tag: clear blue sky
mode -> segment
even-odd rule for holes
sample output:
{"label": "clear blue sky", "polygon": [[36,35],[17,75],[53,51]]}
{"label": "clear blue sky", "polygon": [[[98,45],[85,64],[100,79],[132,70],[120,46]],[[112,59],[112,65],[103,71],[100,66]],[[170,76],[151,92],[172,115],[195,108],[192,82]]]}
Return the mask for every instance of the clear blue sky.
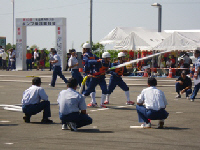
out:
{"label": "clear blue sky", "polygon": [[[126,0],[93,0],[93,41],[94,43],[98,42],[113,29],[118,26],[121,27],[143,27],[151,29],[157,29],[158,25],[158,9],[151,6],[155,2],[162,4],[162,30],[200,29],[200,0]],[[67,50],[71,48],[73,43],[75,49],[79,51],[81,50],[81,44],[89,40],[89,34],[90,0],[15,0],[15,18],[39,18],[62,17],[67,18]],[[55,47],[55,27],[27,27],[27,45],[31,46],[35,44],[40,48],[46,48]],[[0,36],[7,36],[7,43],[12,43],[12,12],[13,12],[11,0],[0,0]]]}

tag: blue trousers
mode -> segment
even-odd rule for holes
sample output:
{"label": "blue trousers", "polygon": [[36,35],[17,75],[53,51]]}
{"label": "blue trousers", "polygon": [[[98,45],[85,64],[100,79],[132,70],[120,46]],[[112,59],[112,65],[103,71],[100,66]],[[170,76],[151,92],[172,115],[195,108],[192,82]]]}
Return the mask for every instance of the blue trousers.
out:
{"label": "blue trousers", "polygon": [[75,113],[71,113],[67,115],[63,115],[60,113],[59,115],[60,119],[62,122],[62,124],[66,124],[66,122],[72,122],[76,123],[78,129],[79,128],[83,126],[87,126],[86,125],[92,124],[92,118],[90,118],[87,114],[83,114],[78,112],[73,112]]}
{"label": "blue trousers", "polygon": [[31,59],[27,59],[26,62],[27,66],[27,70],[30,69],[32,70],[32,60]]}
{"label": "blue trousers", "polygon": [[[180,93],[180,91],[184,89],[183,85],[181,85],[178,81],[176,84],[176,91],[179,95]],[[186,93],[186,97],[188,97],[188,95],[192,93],[192,89],[189,89],[185,91]]]}
{"label": "blue trousers", "polygon": [[107,87],[106,83],[105,78],[91,78],[89,83],[88,88],[82,93],[86,96],[88,96],[90,93],[95,91],[95,88],[98,84],[101,88],[102,92],[102,94],[107,94]]}
{"label": "blue trousers", "polygon": [[26,116],[31,117],[31,116],[36,114],[42,111],[43,110],[44,110],[43,113],[43,119],[48,119],[46,118],[51,117],[50,102],[48,101],[42,101],[38,104],[23,105],[22,108],[22,109]]}
{"label": "blue trousers", "polygon": [[155,120],[160,120],[165,119],[167,118],[169,114],[165,109],[161,109],[157,111],[156,110],[146,109],[144,106],[136,105],[136,107],[138,115],[139,122],[144,122],[148,123],[148,119]]}
{"label": "blue trousers", "polygon": [[83,78],[80,73],[78,69],[72,69],[71,73],[73,78],[75,78],[77,81],[79,85],[80,87],[83,80]]}
{"label": "blue trousers", "polygon": [[117,85],[124,91],[129,91],[129,88],[126,84],[122,79],[121,77],[115,77],[111,76],[109,82],[108,90],[108,94],[111,94],[114,90]]}
{"label": "blue trousers", "polygon": [[195,99],[196,96],[200,88],[200,83],[196,85],[195,85],[192,95],[191,94],[190,99]]}
{"label": "blue trousers", "polygon": [[[87,78],[86,82],[83,88],[83,92],[81,93],[84,93],[85,89],[85,85],[88,87],[91,80],[91,78]],[[93,91],[90,92],[95,92],[95,90],[94,88]],[[85,74],[85,76],[86,76],[86,75]]]}
{"label": "blue trousers", "polygon": [[13,70],[11,69],[16,69],[15,62],[16,61],[10,61],[9,59],[8,66],[8,70],[10,69]]}
{"label": "blue trousers", "polygon": [[60,76],[61,79],[64,80],[65,83],[67,83],[67,79],[65,77],[62,73],[61,68],[60,66],[54,66],[53,69],[53,74],[51,82],[51,86],[55,87],[53,86],[55,86],[55,81],[56,83],[57,76]]}

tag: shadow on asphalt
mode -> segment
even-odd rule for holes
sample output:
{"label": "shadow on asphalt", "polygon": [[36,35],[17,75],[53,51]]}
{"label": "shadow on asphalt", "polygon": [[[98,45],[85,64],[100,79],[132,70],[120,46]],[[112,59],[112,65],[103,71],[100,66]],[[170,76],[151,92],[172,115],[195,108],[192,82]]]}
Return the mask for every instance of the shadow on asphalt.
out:
{"label": "shadow on asphalt", "polygon": [[98,129],[78,129],[78,132],[82,132],[91,133],[113,133],[113,131],[101,131]]}
{"label": "shadow on asphalt", "polygon": [[121,108],[111,107],[107,107],[111,109],[124,110],[137,110],[134,108],[129,108],[131,107],[127,108]]}
{"label": "shadow on asphalt", "polygon": [[52,123],[48,123],[36,122],[30,122],[30,124],[44,124],[49,125],[56,124],[60,124],[62,123],[58,123],[54,122]]}
{"label": "shadow on asphalt", "polygon": [[18,126],[18,124],[0,124],[0,126]]}
{"label": "shadow on asphalt", "polygon": [[[173,127],[165,127],[161,130],[165,129],[163,130],[187,130],[191,128],[185,128]],[[157,129],[158,129],[158,128],[157,127]]]}

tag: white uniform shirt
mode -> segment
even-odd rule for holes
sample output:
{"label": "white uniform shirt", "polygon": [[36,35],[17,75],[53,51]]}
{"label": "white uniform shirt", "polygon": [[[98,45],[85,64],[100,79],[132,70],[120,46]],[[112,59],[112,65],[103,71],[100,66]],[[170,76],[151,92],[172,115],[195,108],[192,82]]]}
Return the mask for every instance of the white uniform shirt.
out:
{"label": "white uniform shirt", "polygon": [[78,92],[71,88],[66,89],[68,90],[63,90],[59,93],[57,101],[59,105],[59,112],[64,115],[67,115],[74,112],[79,112],[79,110],[86,110],[87,108],[85,101],[85,98],[80,94]]}
{"label": "white uniform shirt", "polygon": [[34,60],[38,59],[36,58],[39,57],[39,54],[36,50],[34,53]]}
{"label": "white uniform shirt", "polygon": [[187,55],[182,59],[184,60],[184,64],[189,64],[190,63],[190,59]]}
{"label": "white uniform shirt", "polygon": [[43,100],[48,101],[48,97],[46,93],[45,94],[45,90],[41,87],[35,86],[37,85],[32,85],[31,87],[24,91],[23,95],[22,102],[23,105],[36,104],[40,102],[40,100]]}
{"label": "white uniform shirt", "polygon": [[165,108],[167,104],[167,101],[165,97],[164,92],[163,92],[155,87],[149,87],[147,88],[142,90],[141,94],[137,97],[137,103],[144,103],[144,105],[145,105],[147,109],[160,110],[161,108]]}
{"label": "white uniform shirt", "polygon": [[5,52],[3,52],[2,55],[1,55],[3,60],[7,60],[6,59],[8,56],[9,55]]}
{"label": "white uniform shirt", "polygon": [[195,66],[195,71],[197,71],[200,66],[200,56],[196,59]]}
{"label": "white uniform shirt", "polygon": [[0,48],[0,56],[1,58],[4,51],[4,49]]}
{"label": "white uniform shirt", "polygon": [[53,66],[61,66],[61,62],[60,55],[59,57],[56,53],[53,57],[54,60],[58,60],[58,62],[53,64]]}
{"label": "white uniform shirt", "polygon": [[9,57],[10,61],[15,61],[14,58],[15,54],[14,50],[11,54],[11,52],[9,52]]}
{"label": "white uniform shirt", "polygon": [[[76,57],[73,57],[71,56],[68,62],[68,66],[70,67],[73,66],[78,63],[78,61]],[[71,69],[78,69],[78,66],[76,66]]]}

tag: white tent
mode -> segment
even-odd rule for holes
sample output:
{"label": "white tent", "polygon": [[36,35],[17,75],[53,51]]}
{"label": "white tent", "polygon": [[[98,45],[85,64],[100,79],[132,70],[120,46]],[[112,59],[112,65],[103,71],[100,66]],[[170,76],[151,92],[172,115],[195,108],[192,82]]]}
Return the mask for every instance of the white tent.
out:
{"label": "white tent", "polygon": [[173,32],[171,35],[162,42],[153,48],[155,50],[195,50],[199,45],[200,47],[200,33],[185,32]]}
{"label": "white tent", "polygon": [[149,30],[145,28],[139,27],[117,27],[114,29],[107,35],[101,40],[100,41],[99,43],[104,44],[113,44],[121,42],[122,40],[128,36],[130,36],[128,35],[132,32],[148,32],[153,30]]}
{"label": "white tent", "polygon": [[149,31],[136,31],[132,32],[125,38],[119,43],[116,44],[115,49],[126,50],[152,50],[153,46],[154,47],[163,41],[166,37],[170,36],[170,33],[161,32]]}

